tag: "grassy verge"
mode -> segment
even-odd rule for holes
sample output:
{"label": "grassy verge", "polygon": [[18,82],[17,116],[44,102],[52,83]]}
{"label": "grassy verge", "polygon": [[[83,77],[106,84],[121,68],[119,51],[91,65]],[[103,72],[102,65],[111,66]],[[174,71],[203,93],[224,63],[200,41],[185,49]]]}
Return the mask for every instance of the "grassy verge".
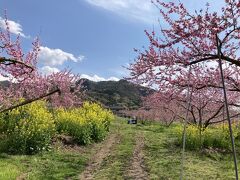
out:
{"label": "grassy verge", "polygon": [[81,149],[82,150],[76,149],[77,150],[71,149],[67,149],[56,147],[50,152],[46,152],[39,154],[30,156],[22,155],[13,155],[1,154],[0,159],[0,166],[5,168],[1,168],[0,173],[0,179],[5,180],[16,179],[17,177],[21,177],[25,179],[57,179],[55,180],[61,179],[65,179],[69,177],[73,179],[77,179],[78,175],[83,171],[88,160],[91,155],[97,148],[92,146],[88,146]]}
{"label": "grassy verge", "polygon": [[[179,179],[181,167],[181,147],[174,146],[174,137],[171,131],[171,127],[167,128],[158,124],[151,124],[153,125],[138,127],[138,130],[144,131],[146,140],[145,145],[145,162],[150,175],[150,179]],[[185,155],[184,168],[184,179],[235,179],[234,174],[234,169],[231,154],[224,154],[213,151],[186,151]]]}

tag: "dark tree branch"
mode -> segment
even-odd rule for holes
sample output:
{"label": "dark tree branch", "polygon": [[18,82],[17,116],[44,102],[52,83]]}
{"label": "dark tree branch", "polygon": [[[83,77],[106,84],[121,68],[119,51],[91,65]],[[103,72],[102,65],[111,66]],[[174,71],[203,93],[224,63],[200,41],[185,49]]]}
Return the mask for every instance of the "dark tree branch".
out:
{"label": "dark tree branch", "polygon": [[34,68],[32,66],[28,65],[25,63],[21,61],[13,59],[6,58],[4,57],[0,57],[0,64],[10,65],[13,64],[19,64],[24,66],[32,70],[33,72]]}
{"label": "dark tree branch", "polygon": [[[209,122],[209,126],[211,124],[215,124],[226,121],[228,119],[226,118],[224,119],[223,119],[219,121],[215,121]],[[240,115],[240,113],[238,113],[236,114],[231,116],[230,118],[232,118],[236,117]]]}
{"label": "dark tree branch", "polygon": [[32,99],[25,100],[25,101],[21,103],[10,107],[2,110],[0,112],[1,113],[5,112],[10,111],[21,106],[26,105],[35,101],[42,99],[58,92],[59,93],[61,92],[59,88],[56,89],[48,93]]}
{"label": "dark tree branch", "polygon": [[209,125],[210,121],[216,117],[221,111],[224,106],[223,104],[222,106],[220,106],[218,110],[206,121],[205,120],[204,127],[205,128]]}

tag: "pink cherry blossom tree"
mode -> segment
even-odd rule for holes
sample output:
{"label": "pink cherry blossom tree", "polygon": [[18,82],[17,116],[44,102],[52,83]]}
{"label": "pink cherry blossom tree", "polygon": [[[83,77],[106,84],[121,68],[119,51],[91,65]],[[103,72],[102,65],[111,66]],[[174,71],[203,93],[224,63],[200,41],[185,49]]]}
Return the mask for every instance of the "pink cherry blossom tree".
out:
{"label": "pink cherry blossom tree", "polygon": [[[17,36],[15,40],[11,35],[7,18],[6,17],[5,22],[6,28],[0,30],[0,74],[1,76],[9,78],[9,85],[0,87],[0,100],[1,104],[0,108],[0,112],[4,112],[15,108],[32,102],[44,98],[51,102],[51,105],[59,107],[59,106],[70,107],[78,105],[81,105],[81,83],[79,80],[79,76],[73,74],[67,70],[62,71],[49,75],[44,75],[38,72],[37,65],[37,57],[40,50],[40,44],[37,38],[33,43],[33,49],[24,55],[21,45],[20,36]],[[23,102],[19,103],[19,99],[24,99],[22,98],[26,99]]]}

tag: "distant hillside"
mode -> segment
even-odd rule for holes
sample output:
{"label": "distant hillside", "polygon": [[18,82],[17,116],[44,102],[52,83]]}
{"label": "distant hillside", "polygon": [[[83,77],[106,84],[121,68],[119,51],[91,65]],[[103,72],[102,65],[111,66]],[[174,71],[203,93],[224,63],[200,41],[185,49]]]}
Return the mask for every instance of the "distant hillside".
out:
{"label": "distant hillside", "polygon": [[125,80],[115,81],[107,81],[95,82],[85,79],[84,80],[83,85],[86,91],[86,98],[90,100],[94,100],[100,102],[106,106],[116,108],[137,108],[141,106],[141,98],[146,96],[154,92],[154,90],[141,86],[134,84]]}

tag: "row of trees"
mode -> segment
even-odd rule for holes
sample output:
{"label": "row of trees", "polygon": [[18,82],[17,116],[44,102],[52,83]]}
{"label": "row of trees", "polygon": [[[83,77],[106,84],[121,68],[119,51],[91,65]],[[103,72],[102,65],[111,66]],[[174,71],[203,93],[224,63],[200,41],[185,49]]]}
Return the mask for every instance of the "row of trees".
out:
{"label": "row of trees", "polygon": [[[209,124],[220,122],[224,120],[224,110],[226,110],[233,155],[236,179],[238,179],[238,174],[237,161],[231,122],[230,118],[229,105],[232,112],[232,116],[236,116],[234,107],[239,107],[240,75],[239,69],[240,65],[240,0],[225,0],[225,5],[221,8],[220,12],[212,12],[208,3],[205,8],[193,13],[189,12],[181,2],[176,3],[170,2],[165,3],[161,0],[151,0],[159,10],[161,17],[161,25],[159,31],[145,32],[148,38],[150,43],[149,47],[143,50],[135,50],[139,54],[135,62],[128,67],[131,72],[131,78],[138,83],[143,83],[156,86],[159,91],[148,99],[150,107],[155,108],[157,104],[160,109],[170,108],[171,113],[181,115],[182,108],[188,113],[183,117],[191,123],[197,124],[201,133]],[[186,136],[186,122],[185,120],[183,135],[182,166],[180,179],[183,179],[183,166]],[[170,101],[173,106],[169,106]],[[188,118],[190,113],[191,118]]]}
{"label": "row of trees", "polygon": [[[135,61],[130,65],[129,69],[131,73],[131,80],[141,84],[145,84],[156,87],[158,91],[147,99],[145,104],[147,108],[154,109],[158,109],[162,112],[166,111],[176,118],[184,118],[186,109],[189,109],[190,118],[188,123],[193,123],[198,125],[200,129],[205,129],[208,125],[226,120],[224,116],[224,109],[222,86],[219,65],[219,58],[223,60],[223,72],[228,94],[228,103],[231,107],[231,116],[235,117],[239,114],[238,109],[240,105],[239,93],[240,89],[240,73],[239,69],[240,63],[240,24],[240,0],[225,0],[225,5],[220,12],[211,12],[209,3],[204,10],[202,9],[193,13],[189,12],[182,3],[165,2],[158,0],[152,1],[158,9],[162,17],[160,30],[155,30],[151,32],[145,31],[149,41],[149,47],[142,50],[136,50],[138,56]],[[188,94],[189,90],[191,99],[190,108],[187,107],[186,102],[190,100]]]}

